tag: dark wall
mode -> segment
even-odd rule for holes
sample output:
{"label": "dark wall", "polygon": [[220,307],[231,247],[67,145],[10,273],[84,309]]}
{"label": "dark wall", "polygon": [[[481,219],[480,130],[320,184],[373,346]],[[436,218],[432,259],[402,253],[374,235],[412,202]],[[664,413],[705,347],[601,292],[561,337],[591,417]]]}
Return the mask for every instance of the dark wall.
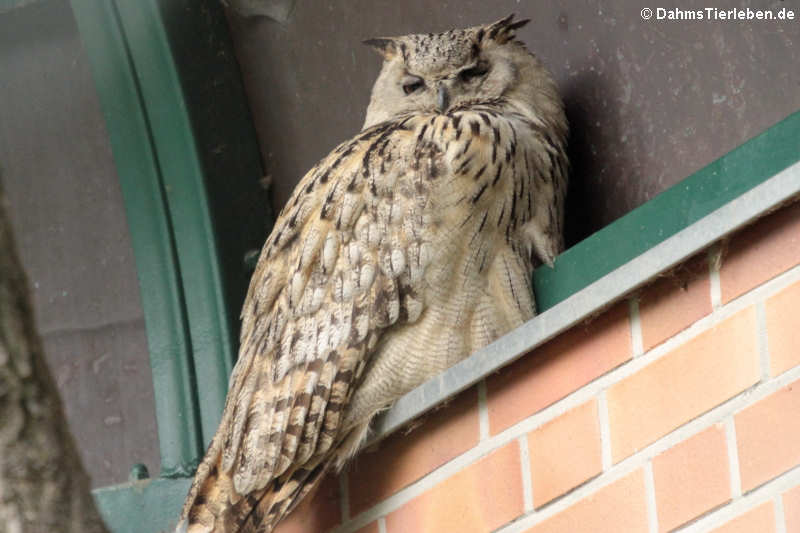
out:
{"label": "dark wall", "polygon": [[106,130],[89,67],[67,0],[46,0],[0,13],[0,177],[6,190],[17,243],[31,286],[38,328],[43,338],[46,355],[64,402],[66,413],[94,487],[126,481],[130,467],[140,461],[156,475],[160,464],[149,356],[134,260],[123,203]]}
{"label": "dark wall", "polygon": [[[406,0],[313,1],[273,2],[295,6],[284,24],[265,18],[243,18],[229,11],[229,19],[257,127],[265,162],[274,184],[273,206],[280,208],[301,176],[334,146],[361,128],[371,85],[381,65],[377,56],[359,43],[365,38],[414,32],[433,32],[490,22],[513,12],[533,21],[517,34],[549,66],[560,86],[572,127],[571,152],[573,185],[568,210],[571,243],[624,214],[800,108],[800,21],[672,21],[642,20],[643,7],[702,9],[711,4],[689,1],[652,4],[631,1],[609,2],[592,0],[542,1],[442,1]],[[713,2],[721,7],[790,8],[800,18],[800,5],[795,2],[728,2]]]}

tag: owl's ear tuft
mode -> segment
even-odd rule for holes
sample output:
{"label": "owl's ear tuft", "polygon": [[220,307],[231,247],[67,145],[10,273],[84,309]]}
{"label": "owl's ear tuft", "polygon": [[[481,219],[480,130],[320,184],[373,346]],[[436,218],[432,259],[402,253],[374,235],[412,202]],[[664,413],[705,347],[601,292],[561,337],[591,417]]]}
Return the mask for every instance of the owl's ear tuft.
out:
{"label": "owl's ear tuft", "polygon": [[509,41],[514,39],[516,30],[524,26],[530,22],[530,18],[517,21],[513,20],[515,15],[512,13],[506,17],[493,23],[486,25],[478,31],[478,41],[492,40],[500,44],[504,44]]}
{"label": "owl's ear tuft", "polygon": [[395,56],[397,52],[397,45],[393,39],[385,38],[374,38],[362,41],[362,43],[372,48],[381,55],[384,59],[388,60]]}

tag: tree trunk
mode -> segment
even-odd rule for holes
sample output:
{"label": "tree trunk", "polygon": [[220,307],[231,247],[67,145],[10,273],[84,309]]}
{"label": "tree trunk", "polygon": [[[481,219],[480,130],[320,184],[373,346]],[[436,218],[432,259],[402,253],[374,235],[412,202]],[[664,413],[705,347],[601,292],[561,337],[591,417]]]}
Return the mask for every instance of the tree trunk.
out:
{"label": "tree trunk", "polygon": [[41,532],[98,533],[107,531],[90,495],[88,475],[84,471],[68,428],[58,393],[45,362],[41,343],[35,328],[27,281],[16,252],[5,207],[5,197],[0,185],[0,533],[37,533]]}

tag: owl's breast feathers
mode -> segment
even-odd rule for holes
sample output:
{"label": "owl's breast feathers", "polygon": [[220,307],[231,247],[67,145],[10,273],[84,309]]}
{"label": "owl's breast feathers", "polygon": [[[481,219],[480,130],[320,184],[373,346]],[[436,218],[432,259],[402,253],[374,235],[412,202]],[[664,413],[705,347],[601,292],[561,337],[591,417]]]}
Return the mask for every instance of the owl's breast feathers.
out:
{"label": "owl's breast feathers", "polygon": [[[489,103],[443,114],[417,114],[376,125],[337,147],[301,180],[265,243],[242,312],[241,347],[220,426],[196,476],[182,513],[190,531],[268,531],[306,495],[328,469],[340,467],[364,438],[371,416],[402,394],[533,314],[529,280],[532,253],[549,262],[560,249],[563,197],[566,184],[562,140],[548,138],[547,128],[528,117]],[[425,352],[428,359],[445,359],[409,369],[416,352]]]}

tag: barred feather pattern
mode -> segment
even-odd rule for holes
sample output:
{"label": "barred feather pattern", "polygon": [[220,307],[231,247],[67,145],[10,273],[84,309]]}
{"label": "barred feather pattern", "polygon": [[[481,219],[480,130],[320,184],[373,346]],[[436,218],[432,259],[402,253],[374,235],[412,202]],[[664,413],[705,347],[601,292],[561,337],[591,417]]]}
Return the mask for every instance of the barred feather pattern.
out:
{"label": "barred feather pattern", "polygon": [[543,119],[503,97],[464,102],[446,112],[424,111],[400,115],[367,128],[331,152],[300,181],[263,248],[242,311],[241,347],[220,426],[198,471],[181,515],[188,532],[269,532],[330,471],[340,469],[364,441],[370,420],[403,394],[534,316],[530,274],[535,261],[551,262],[562,246],[561,230],[566,182],[565,129],[553,129]]}

